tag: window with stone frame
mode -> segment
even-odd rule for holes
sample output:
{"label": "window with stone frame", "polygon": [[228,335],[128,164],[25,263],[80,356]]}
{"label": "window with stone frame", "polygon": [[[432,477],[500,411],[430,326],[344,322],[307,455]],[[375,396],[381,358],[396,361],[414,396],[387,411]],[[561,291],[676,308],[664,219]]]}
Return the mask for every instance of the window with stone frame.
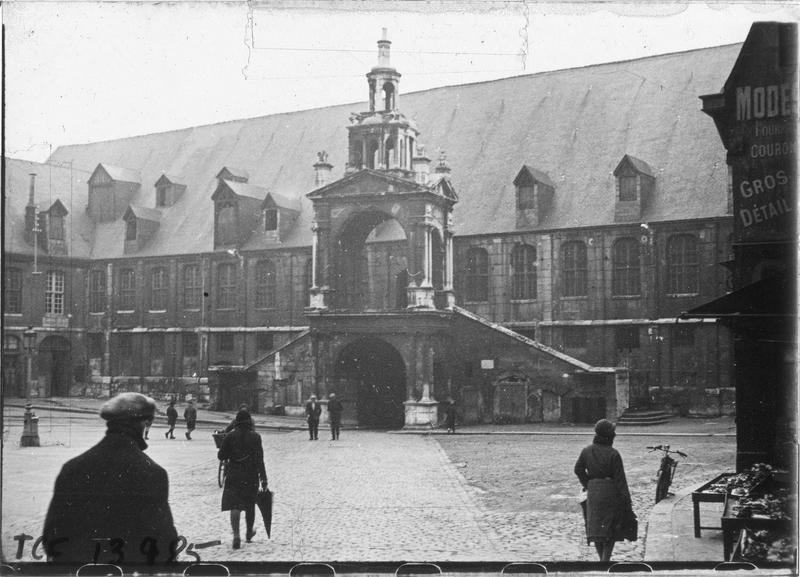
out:
{"label": "window with stone frame", "polygon": [[117,365],[116,374],[125,376],[128,375],[133,375],[134,371],[133,344],[133,335],[126,333],[119,333],[115,335],[116,347],[116,355],[111,356],[116,359]]}
{"label": "window with stone frame", "polygon": [[52,270],[47,272],[47,282],[45,295],[46,303],[45,312],[49,314],[55,314],[60,315],[64,314],[64,302],[65,280],[64,272],[59,270]]}
{"label": "window with stone frame", "polygon": [[587,328],[583,326],[565,326],[562,330],[563,344],[564,348],[585,348],[587,344]]}
{"label": "window with stone frame", "polygon": [[694,294],[699,293],[699,258],[697,237],[690,234],[679,234],[669,238],[667,244],[667,293],[671,295]]}
{"label": "window with stone frame", "polygon": [[639,242],[633,238],[621,238],[614,243],[612,254],[612,295],[617,296],[639,296],[641,292],[640,271],[640,261]]}
{"label": "window with stone frame", "polygon": [[158,267],[151,270],[150,296],[151,300],[150,305],[150,310],[157,311],[167,310],[169,278],[167,269],[164,267]]}
{"label": "window with stone frame", "polygon": [[257,263],[255,270],[255,282],[256,286],[255,303],[255,308],[274,308],[276,305],[276,275],[275,266],[273,262],[269,260],[262,260]]}
{"label": "window with stone frame", "polygon": [[234,309],[236,305],[236,266],[231,263],[220,263],[217,269],[217,309]]}
{"label": "window with stone frame", "polygon": [[217,350],[221,352],[229,352],[234,350],[234,333],[221,333],[217,335]]}
{"label": "window with stone frame", "polygon": [[635,326],[619,326],[614,328],[615,345],[616,349],[632,349],[640,347],[639,331],[639,327]]}
{"label": "window with stone frame", "polygon": [[535,208],[535,195],[534,182],[530,181],[520,185],[517,189],[517,206],[519,210],[531,209]]}
{"label": "window with stone frame", "polygon": [[673,346],[678,347],[695,347],[695,326],[671,326],[671,338]]}
{"label": "window with stone frame", "polygon": [[90,271],[89,278],[89,312],[96,313],[100,313],[105,312],[106,306],[106,272],[102,269],[95,269]]}
{"label": "window with stone frame", "polygon": [[134,269],[122,269],[119,273],[118,310],[136,310],[136,275]]}
{"label": "window with stone frame", "polygon": [[17,314],[22,313],[23,298],[22,281],[23,277],[21,268],[10,268],[5,270],[3,277],[3,301],[4,313]]}
{"label": "window with stone frame", "polygon": [[149,374],[152,376],[164,376],[165,341],[165,334],[160,332],[155,333],[151,333],[148,335],[149,345],[149,353],[148,357],[149,363]]}
{"label": "window with stone frame", "polygon": [[200,310],[203,298],[201,271],[199,265],[193,264],[188,264],[183,267],[182,280],[183,308],[190,310]]}
{"label": "window with stone frame", "polygon": [[271,351],[274,347],[274,335],[271,333],[263,333],[257,333],[256,338],[256,347],[258,353],[265,353]]}
{"label": "window with stone frame", "polygon": [[567,297],[586,297],[588,292],[587,285],[588,269],[586,243],[580,241],[570,241],[564,243],[561,248],[562,262],[562,296]]}
{"label": "window with stone frame", "polygon": [[52,240],[65,240],[65,220],[63,215],[50,213],[48,215],[48,238]]}
{"label": "window with stone frame", "polygon": [[87,333],[88,351],[88,357],[91,359],[95,359],[102,358],[104,353],[103,340],[103,333]]}
{"label": "window with stone frame", "polygon": [[511,261],[512,300],[531,300],[537,298],[537,262],[536,247],[529,245],[517,245],[512,250]]}
{"label": "window with stone frame", "polygon": [[488,288],[489,284],[488,261],[488,254],[486,250],[482,248],[472,248],[468,250],[465,274],[465,299],[468,301],[483,302],[488,301]]}
{"label": "window with stone frame", "polygon": [[199,361],[199,334],[191,332],[185,332],[181,334],[182,360],[181,371],[182,376],[195,376],[198,371]]}

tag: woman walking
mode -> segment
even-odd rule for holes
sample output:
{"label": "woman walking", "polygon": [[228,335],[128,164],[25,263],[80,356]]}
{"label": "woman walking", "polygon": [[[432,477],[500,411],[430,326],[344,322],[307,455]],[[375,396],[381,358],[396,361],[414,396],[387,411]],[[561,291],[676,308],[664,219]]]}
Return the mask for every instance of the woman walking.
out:
{"label": "woman walking", "polygon": [[596,423],[593,443],[582,450],[574,467],[574,471],[587,494],[585,513],[587,543],[593,543],[601,561],[609,562],[616,541],[623,541],[625,519],[629,517],[632,505],[621,456],[612,446],[615,435],[615,425],[606,419],[602,419]]}
{"label": "woman walking", "polygon": [[253,431],[253,422],[248,410],[238,410],[235,429],[224,437],[218,456],[219,460],[227,460],[227,475],[225,481],[221,505],[221,511],[230,511],[230,518],[233,535],[233,549],[241,548],[240,529],[240,521],[241,513],[244,509],[246,524],[246,541],[250,543],[256,532],[254,528],[255,516],[255,504],[258,491],[259,479],[264,490],[267,486],[267,478],[260,435]]}

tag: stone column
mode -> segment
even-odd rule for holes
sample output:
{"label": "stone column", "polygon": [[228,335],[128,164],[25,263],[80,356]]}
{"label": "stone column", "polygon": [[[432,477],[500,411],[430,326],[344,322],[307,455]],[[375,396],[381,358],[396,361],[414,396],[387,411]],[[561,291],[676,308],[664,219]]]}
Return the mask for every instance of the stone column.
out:
{"label": "stone column", "polygon": [[449,230],[444,232],[445,244],[445,276],[444,291],[446,302],[445,307],[448,309],[452,309],[455,304],[454,284],[453,257],[453,235]]}
{"label": "stone column", "polygon": [[309,307],[313,309],[326,309],[330,307],[330,277],[330,223],[319,219],[312,226],[313,235],[312,254],[312,286],[310,290],[310,300]]}

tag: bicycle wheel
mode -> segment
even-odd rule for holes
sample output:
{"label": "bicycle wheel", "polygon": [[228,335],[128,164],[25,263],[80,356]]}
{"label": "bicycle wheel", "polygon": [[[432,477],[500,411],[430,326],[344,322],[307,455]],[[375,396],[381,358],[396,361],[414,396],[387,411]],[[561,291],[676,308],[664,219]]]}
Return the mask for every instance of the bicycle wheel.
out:
{"label": "bicycle wheel", "polygon": [[659,471],[656,489],[655,499],[655,503],[657,503],[664,499],[667,495],[670,484],[670,468],[667,466],[663,466]]}
{"label": "bicycle wheel", "polygon": [[218,474],[218,484],[221,489],[223,487],[226,474],[225,465],[225,461],[219,461]]}

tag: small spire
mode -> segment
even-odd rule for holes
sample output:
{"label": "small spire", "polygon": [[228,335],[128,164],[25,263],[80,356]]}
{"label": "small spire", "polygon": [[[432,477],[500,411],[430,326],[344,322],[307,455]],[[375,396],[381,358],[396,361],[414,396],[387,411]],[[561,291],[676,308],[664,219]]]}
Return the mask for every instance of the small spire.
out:
{"label": "small spire", "polygon": [[382,28],[382,38],[378,42],[379,51],[378,58],[378,67],[383,68],[390,68],[390,47],[391,43],[387,37],[387,28]]}
{"label": "small spire", "polygon": [[438,164],[435,170],[437,174],[438,173],[449,173],[451,170],[446,161],[446,153],[444,150],[440,150],[440,152],[438,160]]}

